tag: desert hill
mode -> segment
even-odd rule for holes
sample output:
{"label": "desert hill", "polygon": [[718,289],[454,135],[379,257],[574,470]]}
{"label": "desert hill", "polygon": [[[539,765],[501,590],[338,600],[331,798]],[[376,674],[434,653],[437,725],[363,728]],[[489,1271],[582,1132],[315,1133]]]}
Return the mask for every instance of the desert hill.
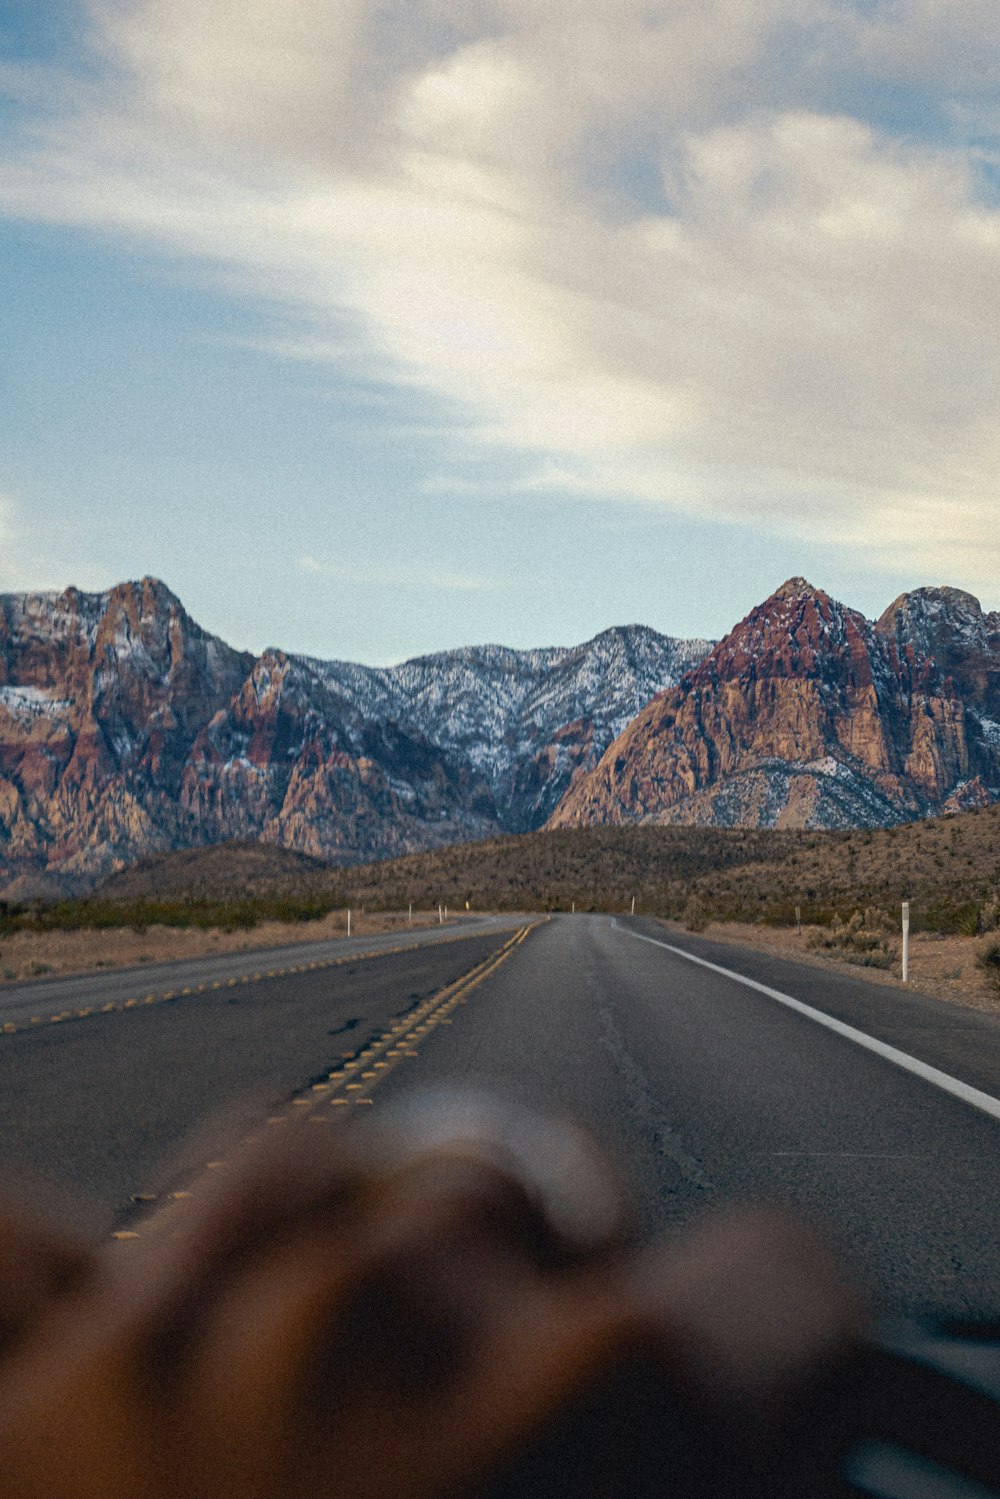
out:
{"label": "desert hill", "polygon": [[296,895],[322,905],[391,910],[447,904],[451,910],[481,909],[626,910],[635,895],[637,910],[679,917],[694,894],[720,919],[789,921],[797,904],[806,920],[874,905],[894,913],[903,897],[913,901],[915,924],[952,930],[972,905],[981,911],[1000,898],[1000,805],[882,829],[830,830],[725,829],[667,826],[580,828],[501,837],[347,869],[324,867],[287,851],[243,845],[167,854],[116,875],[97,891],[98,898],[120,902],[167,900],[234,902],[245,898]]}

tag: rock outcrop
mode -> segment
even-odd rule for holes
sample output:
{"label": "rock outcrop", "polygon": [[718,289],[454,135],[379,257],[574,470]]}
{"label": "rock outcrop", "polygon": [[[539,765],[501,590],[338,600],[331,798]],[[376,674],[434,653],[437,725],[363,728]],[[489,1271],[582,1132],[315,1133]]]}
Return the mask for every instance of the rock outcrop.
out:
{"label": "rock outcrop", "polygon": [[632,821],[724,825],[832,827],[896,822],[1000,797],[1000,736],[989,713],[995,710],[999,663],[997,615],[984,616],[976,600],[953,589],[924,589],[897,600],[875,625],[799,578],[793,578],[743,620],[678,685],[648,705],[609,748],[593,770],[577,778],[551,819],[551,827]]}

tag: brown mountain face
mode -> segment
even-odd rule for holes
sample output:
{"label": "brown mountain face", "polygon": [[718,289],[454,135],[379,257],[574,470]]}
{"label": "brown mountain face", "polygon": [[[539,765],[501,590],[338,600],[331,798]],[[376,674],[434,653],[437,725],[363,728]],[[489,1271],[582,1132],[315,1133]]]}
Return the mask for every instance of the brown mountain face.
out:
{"label": "brown mountain face", "polygon": [[302,661],[271,651],[258,658],[231,649],[195,624],[166,585],[149,578],[103,593],[0,597],[0,856],[7,895],[74,887],[155,851],[238,838],[262,839],[328,859],[348,860],[405,852],[495,829],[495,813],[489,793],[467,770],[453,767],[431,744],[388,723],[370,723]]}
{"label": "brown mountain face", "polygon": [[883,824],[994,800],[1000,795],[1000,725],[993,722],[1000,679],[1000,618],[983,615],[972,596],[946,589],[925,589],[897,600],[876,624],[794,577],[743,620],[678,686],[651,702],[614,742],[593,770],[575,781],[550,820],[550,827],[639,821],[722,825],[828,827]]}
{"label": "brown mountain face", "polygon": [[182,830],[176,801],[185,757],[198,724],[228,701],[245,675],[252,659],[201,631],[162,582],[147,578],[136,584],[122,584],[105,595],[88,595],[71,588],[55,599],[50,595],[8,596],[0,599],[0,844],[8,876],[34,872],[54,864],[69,876],[95,867],[110,868],[121,853],[143,843],[152,848],[169,846]]}

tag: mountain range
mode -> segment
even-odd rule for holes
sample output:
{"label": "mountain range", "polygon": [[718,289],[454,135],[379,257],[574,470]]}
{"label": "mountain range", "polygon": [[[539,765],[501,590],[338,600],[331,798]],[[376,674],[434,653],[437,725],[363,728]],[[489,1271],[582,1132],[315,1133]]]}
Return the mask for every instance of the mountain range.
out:
{"label": "mountain range", "polygon": [[674,685],[709,650],[711,642],[675,640],[639,625],[610,629],[580,647],[518,651],[492,645],[443,652],[384,669],[267,650],[257,657],[235,650],[200,628],[165,584],[149,577],[98,593],[0,595],[0,880],[9,896],[86,885],[149,852],[236,839],[261,839],[342,864],[408,852],[501,831],[522,831],[543,826],[576,774],[588,770],[654,693]]}
{"label": "mountain range", "polygon": [[0,880],[9,896],[83,887],[148,853],[238,839],[263,840],[346,865],[507,831],[624,822],[827,827],[884,825],[1000,800],[1000,613],[985,614],[971,595],[945,586],[904,593],[873,623],[797,577],[788,581],[719,642],[675,639],[639,625],[612,628],[580,646],[521,651],[490,644],[445,652],[382,668],[266,650],[259,657],[233,649],[198,626],[163,582],[148,577],[98,593],[0,595]]}

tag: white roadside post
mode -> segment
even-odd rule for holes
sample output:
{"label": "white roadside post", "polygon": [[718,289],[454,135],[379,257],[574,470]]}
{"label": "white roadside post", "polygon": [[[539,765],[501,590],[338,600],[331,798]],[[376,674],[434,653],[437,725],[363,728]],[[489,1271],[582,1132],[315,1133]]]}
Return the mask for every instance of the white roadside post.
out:
{"label": "white roadside post", "polygon": [[575,914],[575,900],[572,901],[571,914]]}
{"label": "white roadside post", "polygon": [[634,916],[635,912],[635,896],[633,895],[631,902],[631,910],[630,914]]}
{"label": "white roadside post", "polygon": [[408,925],[412,926],[412,900],[409,904],[408,915]]}
{"label": "white roadside post", "polygon": [[440,902],[438,907],[439,915],[439,925],[443,925],[443,908]]}
{"label": "white roadside post", "polygon": [[908,979],[910,909],[910,901],[902,901],[902,982],[906,983]]}
{"label": "white roadside post", "polygon": [[347,933],[348,939],[351,935],[351,910],[352,909],[348,908],[347,913]]}

